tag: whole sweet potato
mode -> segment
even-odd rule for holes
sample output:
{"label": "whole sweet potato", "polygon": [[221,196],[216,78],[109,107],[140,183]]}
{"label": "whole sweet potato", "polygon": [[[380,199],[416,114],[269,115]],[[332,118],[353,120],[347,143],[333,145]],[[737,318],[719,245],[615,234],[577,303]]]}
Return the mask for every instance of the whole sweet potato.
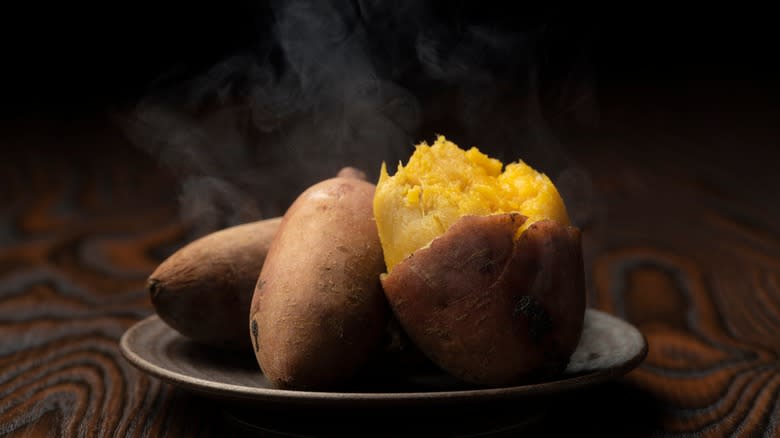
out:
{"label": "whole sweet potato", "polygon": [[246,333],[246,321],[257,276],[263,265],[272,240],[281,224],[281,218],[272,218],[227,228],[204,236],[184,246],[161,263],[148,279],[147,286],[155,311],[163,321],[183,335],[195,341],[217,347],[250,349],[250,340]]}
{"label": "whole sweet potato", "polygon": [[384,270],[382,251],[372,213],[372,203],[375,185],[358,179],[337,177],[315,184],[300,195],[285,214],[278,233],[274,239],[256,285],[249,320],[257,360],[267,379],[277,388],[316,390],[335,387],[351,379],[380,347],[390,312],[378,278]]}

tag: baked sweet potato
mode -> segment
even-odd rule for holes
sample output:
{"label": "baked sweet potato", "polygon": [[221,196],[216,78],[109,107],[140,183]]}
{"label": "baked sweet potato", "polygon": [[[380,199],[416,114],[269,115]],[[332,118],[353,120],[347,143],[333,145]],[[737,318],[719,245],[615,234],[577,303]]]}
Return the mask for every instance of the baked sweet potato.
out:
{"label": "baked sweet potato", "polygon": [[202,237],[182,247],[161,263],[149,277],[147,285],[155,311],[163,321],[183,335],[197,342],[217,347],[250,350],[250,338],[246,334],[246,321],[257,276],[263,265],[272,240],[281,224],[281,218],[272,218],[223,229]]}
{"label": "baked sweet potato", "polygon": [[383,286],[395,313],[410,337],[435,363],[454,376],[468,382],[489,385],[515,384],[556,374],[563,370],[579,339],[584,315],[584,294],[579,232],[574,227],[565,227],[553,221],[545,220],[534,223],[517,239],[513,237],[526,218],[520,215],[509,213],[484,216],[464,216],[444,234],[397,265],[392,274],[384,277]]}
{"label": "baked sweet potato", "polygon": [[[250,351],[251,343],[246,331],[246,321],[258,276],[263,265],[271,243],[281,223],[281,217],[243,224],[214,232],[188,244],[178,250],[161,263],[148,279],[147,284],[151,300],[156,312],[164,322],[185,336],[197,342],[217,347]],[[365,181],[366,175],[359,168],[344,167],[336,175]]]}
{"label": "baked sweet potato", "polygon": [[517,384],[556,374],[564,369],[579,340],[585,311],[584,273],[579,230],[570,225],[562,199],[549,179],[521,162],[509,164],[503,173],[501,163],[482,154],[474,148],[465,152],[441,136],[433,146],[419,145],[406,168],[400,166],[395,176],[390,177],[383,167],[374,202],[374,209],[388,269],[382,281],[385,294],[401,325],[418,348],[440,367],[454,376],[471,383],[493,386]]}
{"label": "baked sweet potato", "polygon": [[256,285],[250,314],[249,327],[258,363],[267,379],[277,388],[317,390],[337,387],[349,381],[380,347],[390,312],[378,278],[384,270],[382,251],[372,213],[372,203],[375,185],[358,179],[337,177],[314,185],[300,195],[285,214],[279,231],[274,239]]}

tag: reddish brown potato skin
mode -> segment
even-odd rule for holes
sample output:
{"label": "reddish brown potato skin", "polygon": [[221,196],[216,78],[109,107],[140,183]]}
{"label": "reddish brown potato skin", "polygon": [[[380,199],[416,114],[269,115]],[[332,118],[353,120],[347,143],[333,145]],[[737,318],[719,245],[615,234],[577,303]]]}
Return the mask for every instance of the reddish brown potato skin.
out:
{"label": "reddish brown potato skin", "polygon": [[185,336],[203,344],[225,348],[250,350],[250,338],[246,334],[246,322],[257,277],[263,265],[271,243],[281,223],[281,218],[274,218],[231,227],[212,233],[192,242],[178,250],[159,265],[149,278],[147,284],[151,300],[156,312],[164,322]]}
{"label": "reddish brown potato skin", "polygon": [[489,386],[501,386],[525,383],[561,372],[579,341],[585,312],[584,272],[579,230],[551,221],[534,222],[516,241],[512,238],[527,218],[516,213],[486,216],[464,216],[443,235],[399,264],[382,280],[385,293],[397,318],[414,343],[436,364],[454,376],[471,383]]}
{"label": "reddish brown potato skin", "polygon": [[352,378],[380,347],[390,312],[378,277],[385,270],[382,250],[373,218],[372,203],[375,185],[359,179],[337,177],[314,185],[299,196],[287,212],[257,281],[250,314],[249,326],[258,362],[269,382],[277,388],[318,390],[338,387]]}

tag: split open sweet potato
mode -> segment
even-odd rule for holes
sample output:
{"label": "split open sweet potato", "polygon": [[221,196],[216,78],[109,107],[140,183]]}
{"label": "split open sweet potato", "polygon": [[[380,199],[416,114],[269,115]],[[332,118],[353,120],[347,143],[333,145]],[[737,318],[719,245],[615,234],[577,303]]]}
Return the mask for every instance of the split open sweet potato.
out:
{"label": "split open sweet potato", "polygon": [[400,324],[420,350],[439,366],[454,376],[471,383],[495,386],[521,383],[562,372],[579,341],[585,312],[584,273],[579,229],[570,225],[564,204],[554,185],[547,177],[521,162],[506,166],[473,148],[465,152],[441,136],[433,146],[419,145],[406,167],[401,165],[392,178],[383,167],[374,202],[374,210],[388,270],[382,281],[385,294]]}

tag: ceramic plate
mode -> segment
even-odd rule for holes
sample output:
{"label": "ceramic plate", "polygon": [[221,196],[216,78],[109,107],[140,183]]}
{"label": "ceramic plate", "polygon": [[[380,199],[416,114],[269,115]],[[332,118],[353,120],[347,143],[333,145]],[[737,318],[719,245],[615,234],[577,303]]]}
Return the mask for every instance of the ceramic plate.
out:
{"label": "ceramic plate", "polygon": [[589,308],[586,312],[581,340],[565,372],[556,379],[527,385],[496,388],[478,388],[465,386],[441,373],[433,372],[407,376],[401,380],[353,392],[325,392],[282,390],[272,388],[264,378],[252,354],[228,353],[204,347],[188,340],[169,327],[156,316],[150,316],[131,327],[120,339],[120,348],[125,357],[140,370],[171,384],[209,396],[254,403],[271,403],[275,405],[338,406],[398,406],[447,405],[476,402],[525,399],[572,390],[601,383],[623,375],[637,366],[647,354],[647,343],[640,331],[625,321],[600,311]]}

